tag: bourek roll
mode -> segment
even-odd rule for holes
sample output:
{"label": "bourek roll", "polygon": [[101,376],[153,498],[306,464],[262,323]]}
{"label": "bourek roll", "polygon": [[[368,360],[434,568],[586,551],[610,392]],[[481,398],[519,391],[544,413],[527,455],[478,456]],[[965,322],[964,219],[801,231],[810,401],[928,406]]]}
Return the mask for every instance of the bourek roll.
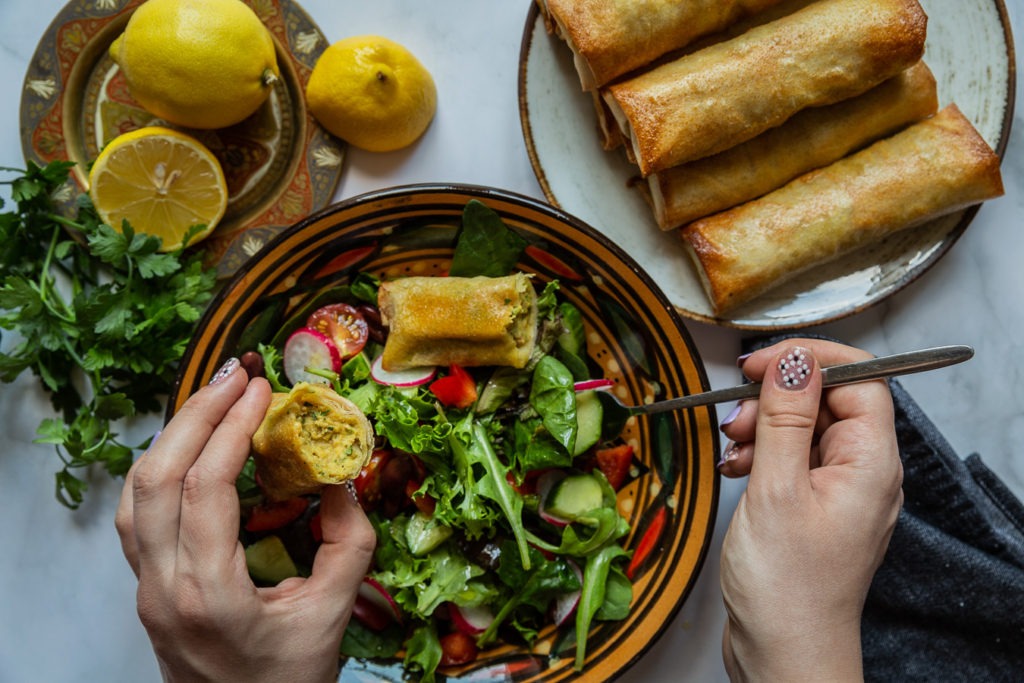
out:
{"label": "bourek roll", "polygon": [[804,271],[901,230],[1003,194],[998,157],[955,105],[949,105],[933,116],[826,167],[804,175],[764,197],[694,222],[682,230],[682,238],[695,264],[715,313],[719,315]]}
{"label": "bourek roll", "polygon": [[268,410],[252,441],[257,474],[262,489],[270,499],[279,500],[317,492],[326,484],[335,484],[355,478],[373,453],[374,431],[366,416],[350,401],[342,397],[327,385],[299,382],[287,393],[274,393]]}
{"label": "bourek roll", "polygon": [[778,127],[718,154],[652,174],[638,186],[650,203],[659,227],[664,230],[677,228],[696,219],[719,212],[768,193],[804,173],[829,164],[870,143],[935,113],[938,108],[935,79],[926,64],[920,63],[858,96],[832,105],[808,109],[798,113]]}
{"label": "bourek roll", "polygon": [[423,366],[456,364],[464,367],[492,365],[524,367],[532,354],[537,334],[537,310],[536,295],[528,275],[518,273],[504,277],[408,277],[381,283],[378,294],[378,305],[388,333],[382,358],[384,370],[398,370]]}
{"label": "bourek roll", "polygon": [[803,9],[730,39],[713,45],[606,88],[603,92],[644,176],[720,152],[781,124],[802,109],[830,104],[858,95],[918,62],[923,56],[927,19],[917,0],[820,0]]}
{"label": "bourek roll", "polygon": [[683,48],[698,38],[723,30],[743,18],[779,3],[783,0],[567,0],[539,0],[539,4],[549,23],[572,50],[583,90],[593,90],[672,51]]}

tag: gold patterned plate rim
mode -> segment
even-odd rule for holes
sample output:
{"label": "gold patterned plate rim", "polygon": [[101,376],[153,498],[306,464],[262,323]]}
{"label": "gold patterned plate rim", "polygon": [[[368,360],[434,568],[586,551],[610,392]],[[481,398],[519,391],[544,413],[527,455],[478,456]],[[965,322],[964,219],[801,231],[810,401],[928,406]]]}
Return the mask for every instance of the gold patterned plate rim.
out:
{"label": "gold patterned plate rim", "polygon": [[[343,142],[326,132],[313,118],[305,106],[304,89],[315,63],[329,42],[314,21],[294,0],[243,0],[256,12],[273,36],[282,77],[261,110],[239,125],[214,131],[186,130],[208,146],[220,160],[228,180],[229,200],[226,216],[202,246],[220,278],[229,277],[275,234],[331,202],[341,177],[346,148]],[[42,36],[25,75],[20,108],[22,150],[26,159],[42,165],[55,160],[71,160],[77,164],[61,199],[70,210],[76,196],[87,187],[87,168],[104,144],[117,134],[152,123],[167,124],[147,113],[132,100],[120,72],[107,53],[111,43],[122,31],[132,13],[145,0],[71,0],[61,9]]]}
{"label": "gold patterned plate rim", "polygon": [[[625,252],[585,223],[541,201],[494,188],[457,184],[403,186],[368,193],[333,205],[280,234],[226,284],[207,311],[183,359],[167,411],[168,420],[190,394],[202,387],[223,360],[251,349],[283,327],[281,321],[326,290],[343,285],[362,270],[387,277],[446,274],[463,208],[470,199],[480,199],[529,242],[518,267],[543,282],[558,277],[562,292],[583,314],[590,356],[617,385],[616,392],[626,401],[638,402],[707,389],[706,371],[685,325],[654,282]],[[624,435],[638,454],[635,478],[619,491],[619,506],[632,524],[624,546],[635,551],[634,593],[630,615],[623,622],[602,622],[591,634],[583,674],[573,671],[572,639],[549,625],[532,651],[507,646],[485,651],[479,661],[456,670],[443,670],[447,681],[605,681],[614,679],[639,659],[668,627],[693,588],[709,549],[717,509],[720,481],[714,464],[718,450],[717,420],[712,406],[629,420]],[[344,660],[340,681],[405,681],[399,661]]]}

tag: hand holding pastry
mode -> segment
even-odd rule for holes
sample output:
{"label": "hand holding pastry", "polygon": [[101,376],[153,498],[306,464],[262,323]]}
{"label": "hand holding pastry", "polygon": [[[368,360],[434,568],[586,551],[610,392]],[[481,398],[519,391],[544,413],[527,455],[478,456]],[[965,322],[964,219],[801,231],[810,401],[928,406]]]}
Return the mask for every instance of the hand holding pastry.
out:
{"label": "hand holding pastry", "polygon": [[265,379],[248,380],[237,361],[231,360],[209,385],[192,396],[128,473],[116,520],[125,556],[139,579],[138,612],[149,634],[165,680],[267,681],[272,680],[329,681],[337,676],[339,644],[350,615],[357,590],[371,558],[376,536],[353,496],[344,486],[329,486],[323,491],[321,504],[323,540],[308,578],[290,578],[269,589],[253,585],[238,538],[240,510],[234,483],[250,453],[250,443],[268,408],[271,391]]}

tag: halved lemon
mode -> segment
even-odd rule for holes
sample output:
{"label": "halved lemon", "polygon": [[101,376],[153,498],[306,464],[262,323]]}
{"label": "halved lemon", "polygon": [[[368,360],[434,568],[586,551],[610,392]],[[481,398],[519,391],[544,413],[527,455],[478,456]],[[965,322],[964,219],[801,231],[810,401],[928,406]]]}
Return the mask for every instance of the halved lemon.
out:
{"label": "halved lemon", "polygon": [[218,160],[201,142],[186,134],[164,127],[153,126],[139,129],[119,136],[107,144],[94,163],[89,178],[90,196],[101,219],[119,231],[125,219],[135,231],[157,236],[162,240],[161,252],[179,249],[191,226],[204,226],[188,243],[194,244],[211,233],[225,213],[228,195],[224,174]]}

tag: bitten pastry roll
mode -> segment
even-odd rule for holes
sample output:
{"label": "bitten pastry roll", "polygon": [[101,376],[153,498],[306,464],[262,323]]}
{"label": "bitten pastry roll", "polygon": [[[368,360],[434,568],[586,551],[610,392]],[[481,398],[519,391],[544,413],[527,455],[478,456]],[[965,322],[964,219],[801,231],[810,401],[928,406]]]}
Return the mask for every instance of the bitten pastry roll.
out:
{"label": "bitten pastry roll", "polygon": [[778,0],[540,0],[539,4],[547,19],[572,51],[583,90],[593,90],[634,69],[644,66],[663,55],[686,46],[698,38],[723,30],[740,19],[782,2]]}
{"label": "bitten pastry roll", "polygon": [[720,152],[781,124],[802,109],[830,104],[858,95],[918,62],[923,56],[927,19],[917,0],[820,0],[800,10],[606,88],[603,93],[633,151],[643,176]]}
{"label": "bitten pastry roll", "polygon": [[649,201],[659,226],[663,230],[677,228],[696,219],[719,212],[768,193],[804,173],[829,164],[870,143],[935,113],[938,107],[935,79],[926,64],[919,63],[861,95],[828,106],[811,108],[798,113],[778,127],[718,154],[652,174],[639,186]]}
{"label": "bitten pastry roll", "polygon": [[252,439],[253,455],[260,484],[265,494],[273,500],[281,500],[318,491],[326,484],[335,484],[355,478],[371,456],[374,443],[374,431],[366,416],[351,402],[326,385],[298,382],[289,393],[274,393],[265,417]]}
{"label": "bitten pastry roll", "polygon": [[716,314],[721,314],[804,271],[901,230],[1003,194],[998,157],[955,105],[949,105],[933,116],[826,167],[804,175],[764,197],[689,224],[681,233]]}
{"label": "bitten pastry roll", "polygon": [[532,354],[537,334],[537,311],[536,294],[527,275],[518,273],[504,277],[408,277],[381,283],[378,294],[378,305],[388,333],[382,359],[384,370],[396,370],[424,366],[457,364],[464,367],[491,365],[524,367]]}

